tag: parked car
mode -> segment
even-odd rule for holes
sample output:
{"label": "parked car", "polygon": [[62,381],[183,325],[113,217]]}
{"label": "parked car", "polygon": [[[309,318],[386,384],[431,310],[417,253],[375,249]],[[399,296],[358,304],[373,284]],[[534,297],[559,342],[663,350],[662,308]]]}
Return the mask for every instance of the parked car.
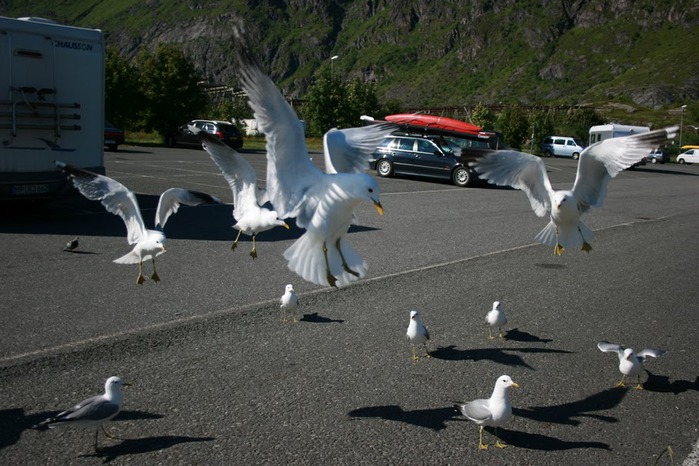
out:
{"label": "parked car", "polygon": [[105,120],[104,125],[104,146],[108,148],[109,150],[114,151],[118,151],[118,145],[123,144],[125,140],[124,130],[116,128],[115,126],[108,121]]}
{"label": "parked car", "polygon": [[659,163],[664,163],[670,161],[670,157],[669,153],[663,150],[658,148],[650,151],[649,155],[647,156],[647,160],[654,164]]}
{"label": "parked car", "polygon": [[580,154],[584,149],[582,141],[576,138],[559,136],[548,136],[543,139],[541,146],[541,150],[546,157],[571,157],[576,160],[579,158]]}
{"label": "parked car", "polygon": [[460,187],[472,186],[477,179],[477,174],[468,166],[468,162],[475,159],[475,155],[471,156],[473,152],[450,145],[442,136],[393,135],[386,138],[372,154],[373,158],[370,162],[370,168],[376,170],[379,176],[388,177],[395,175],[413,175],[448,180]]}
{"label": "parked car", "polygon": [[677,163],[684,164],[699,163],[699,149],[691,149],[679,154],[677,157]]}
{"label": "parked car", "polygon": [[193,120],[188,123],[180,126],[175,134],[167,138],[167,145],[171,147],[182,145],[197,147],[201,148],[201,142],[198,136],[189,129],[189,126],[193,126],[201,130],[216,136],[223,142],[234,149],[238,150],[243,147],[243,136],[236,126],[229,122],[213,120]]}

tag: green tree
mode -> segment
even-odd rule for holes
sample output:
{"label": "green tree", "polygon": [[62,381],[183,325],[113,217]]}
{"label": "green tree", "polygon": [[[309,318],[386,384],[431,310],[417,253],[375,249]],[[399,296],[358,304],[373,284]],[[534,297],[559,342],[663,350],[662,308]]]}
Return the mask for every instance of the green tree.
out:
{"label": "green tree", "polygon": [[484,129],[493,129],[495,125],[497,119],[495,114],[488,109],[484,104],[479,102],[473,109],[471,112],[471,123],[475,125],[479,126]]}
{"label": "green tree", "polygon": [[203,87],[199,84],[201,79],[192,62],[186,58],[181,50],[175,44],[164,44],[160,43],[153,55],[144,49],[137,59],[140,77],[141,88],[144,96],[144,110],[142,114],[142,120],[143,128],[147,131],[154,131],[164,137],[166,141],[176,130],[178,126],[187,121],[200,115],[208,107],[208,99]]}
{"label": "green tree", "polygon": [[323,70],[313,85],[309,87],[301,112],[308,124],[308,135],[320,136],[333,127],[344,128],[358,126],[360,122],[359,117],[364,114],[376,117],[382,116],[383,109],[376,94],[376,85],[369,83],[365,83],[357,78],[347,83],[343,83],[336,75],[332,75],[329,70]]}
{"label": "green tree", "polygon": [[576,108],[568,111],[564,118],[564,124],[568,133],[586,143],[589,138],[589,129],[591,126],[604,124],[605,120],[592,108]]}
{"label": "green tree", "polygon": [[529,134],[533,135],[533,147],[536,149],[540,144],[544,137],[555,134],[553,121],[553,117],[551,109],[545,109],[543,110],[535,110],[530,113],[529,120],[530,123]]}
{"label": "green tree", "polygon": [[516,105],[507,105],[498,116],[497,121],[497,126],[502,134],[505,144],[510,147],[518,149],[522,147],[522,144],[528,136],[529,126],[529,122],[525,113],[522,108]]}
{"label": "green tree", "polygon": [[105,72],[105,117],[118,127],[132,129],[137,125],[139,114],[142,108],[143,95],[139,86],[138,71],[114,48],[108,47],[106,51]]}

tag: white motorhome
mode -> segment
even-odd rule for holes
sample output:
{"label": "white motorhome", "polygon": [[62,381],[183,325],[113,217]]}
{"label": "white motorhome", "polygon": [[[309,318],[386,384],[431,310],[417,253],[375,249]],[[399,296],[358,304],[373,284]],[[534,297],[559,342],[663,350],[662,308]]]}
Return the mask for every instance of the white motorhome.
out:
{"label": "white motorhome", "polygon": [[105,60],[103,36],[100,30],[66,26],[41,18],[12,18],[0,17],[0,199],[45,196],[58,192],[65,186],[65,177],[55,168],[54,159],[99,173],[104,173],[104,66]]}
{"label": "white motorhome", "polygon": [[621,137],[650,131],[650,128],[645,126],[635,126],[615,124],[602,125],[592,126],[589,131],[589,145],[611,138]]}

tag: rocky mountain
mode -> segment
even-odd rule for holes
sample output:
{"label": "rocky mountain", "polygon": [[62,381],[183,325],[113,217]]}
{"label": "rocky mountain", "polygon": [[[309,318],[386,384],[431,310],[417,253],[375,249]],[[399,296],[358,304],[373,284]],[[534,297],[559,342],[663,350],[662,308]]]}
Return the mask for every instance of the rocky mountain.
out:
{"label": "rocky mountain", "polygon": [[348,79],[356,77],[377,82],[380,94],[405,106],[471,105],[475,103],[570,104],[611,101],[655,108],[695,101],[699,98],[699,75],[696,69],[696,48],[699,41],[699,3],[695,0],[439,0],[105,0],[35,0],[23,3],[0,0],[0,14],[7,16],[43,16],[62,23],[103,29],[108,43],[133,59],[142,47],[152,48],[159,42],[178,42],[211,83],[234,84],[236,65],[230,52],[232,21],[241,17],[270,76],[291,96],[300,97],[320,70],[330,68]]}

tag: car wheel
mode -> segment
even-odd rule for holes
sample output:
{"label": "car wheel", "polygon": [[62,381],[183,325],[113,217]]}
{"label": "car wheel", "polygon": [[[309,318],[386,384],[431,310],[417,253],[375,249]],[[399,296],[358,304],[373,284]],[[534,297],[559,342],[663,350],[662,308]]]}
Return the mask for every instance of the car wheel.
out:
{"label": "car wheel", "polygon": [[550,157],[552,156],[552,152],[548,150],[544,151],[544,156],[546,157]]}
{"label": "car wheel", "polygon": [[654,164],[658,163],[658,160],[656,158],[652,158],[651,161],[652,164]]}
{"label": "car wheel", "polygon": [[572,154],[572,158],[575,160],[578,160],[579,158],[579,152],[578,154],[577,152]]}
{"label": "car wheel", "polygon": [[386,159],[382,159],[377,162],[376,169],[379,176],[384,177],[388,177],[392,176],[393,172],[393,166],[392,162]]}
{"label": "car wheel", "polygon": [[457,167],[452,174],[452,182],[456,185],[462,187],[466,187],[470,186],[473,182],[473,178],[474,178],[468,168],[464,167]]}
{"label": "car wheel", "polygon": [[118,145],[107,145],[107,149],[110,151],[116,152],[118,148]]}
{"label": "car wheel", "polygon": [[685,159],[678,159],[678,163],[683,164],[685,164]]}

